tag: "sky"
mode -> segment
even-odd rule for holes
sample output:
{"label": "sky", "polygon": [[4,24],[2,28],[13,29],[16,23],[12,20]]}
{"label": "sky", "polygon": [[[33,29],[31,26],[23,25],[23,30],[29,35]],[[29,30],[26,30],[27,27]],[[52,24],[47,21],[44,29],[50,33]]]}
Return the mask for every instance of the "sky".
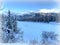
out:
{"label": "sky", "polygon": [[4,0],[0,1],[1,2],[3,3],[1,4],[0,5],[2,5],[4,6],[0,6],[0,8],[4,10],[5,11],[10,10],[14,12],[24,12],[35,11],[39,11],[41,9],[60,9],[58,8],[59,6],[59,0]]}

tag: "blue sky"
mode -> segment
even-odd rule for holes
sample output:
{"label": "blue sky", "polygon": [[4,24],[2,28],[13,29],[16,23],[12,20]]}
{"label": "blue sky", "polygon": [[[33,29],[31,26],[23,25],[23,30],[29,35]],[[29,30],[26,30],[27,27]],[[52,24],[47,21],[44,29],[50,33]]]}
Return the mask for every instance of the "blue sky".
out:
{"label": "blue sky", "polygon": [[44,1],[45,0],[40,1],[42,0],[37,0],[33,1],[35,0],[31,1],[32,2],[25,0],[27,1],[21,0],[23,1],[14,0],[16,1],[12,0],[7,1],[9,0],[5,0],[4,3],[4,7],[3,5],[5,11],[6,10],[11,10],[15,12],[19,12],[32,11],[37,11],[41,9],[50,9],[57,8],[57,4],[58,5],[56,1],[50,0],[46,0]]}

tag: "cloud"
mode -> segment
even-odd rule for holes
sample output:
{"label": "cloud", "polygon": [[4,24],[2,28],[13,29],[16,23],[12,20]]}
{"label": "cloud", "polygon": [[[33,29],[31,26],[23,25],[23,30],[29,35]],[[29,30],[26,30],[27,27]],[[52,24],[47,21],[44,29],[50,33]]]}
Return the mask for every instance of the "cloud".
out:
{"label": "cloud", "polygon": [[58,9],[41,9],[37,11],[31,11],[23,12],[25,11],[19,13],[23,14],[29,14],[31,12],[42,13],[60,13],[60,10]]}
{"label": "cloud", "polygon": [[[19,2],[20,3],[20,2],[39,2],[41,4],[42,3],[45,6],[44,4],[46,3],[46,4],[50,4],[51,2],[55,2],[59,4],[57,6],[54,4],[54,5],[52,4],[53,6],[56,6],[56,8],[60,8],[59,5],[60,4],[59,2],[60,2],[60,0],[3,0],[3,2],[4,2],[8,4],[7,2]],[[41,10],[39,10],[39,12],[58,12],[57,9],[41,9]],[[24,13],[26,13],[25,11]],[[47,2],[48,2],[48,3]],[[50,3],[49,2],[50,2]],[[39,5],[39,4],[38,4]]]}
{"label": "cloud", "polygon": [[2,5],[2,0],[0,0],[0,9]]}
{"label": "cloud", "polygon": [[56,7],[60,9],[60,0],[55,0],[53,1],[57,2],[58,6]]}
{"label": "cloud", "polygon": [[49,2],[54,0],[3,0],[6,2]]}
{"label": "cloud", "polygon": [[56,9],[40,9],[38,12],[50,13],[55,12],[55,13],[59,13],[60,11],[60,10]]}
{"label": "cloud", "polygon": [[0,0],[0,14],[4,11],[3,6],[3,0]]}
{"label": "cloud", "polygon": [[0,0],[0,12],[3,8],[3,0]]}
{"label": "cloud", "polygon": [[55,0],[53,1],[60,2],[60,0]]}
{"label": "cloud", "polygon": [[2,0],[0,0],[0,13],[2,13]]}

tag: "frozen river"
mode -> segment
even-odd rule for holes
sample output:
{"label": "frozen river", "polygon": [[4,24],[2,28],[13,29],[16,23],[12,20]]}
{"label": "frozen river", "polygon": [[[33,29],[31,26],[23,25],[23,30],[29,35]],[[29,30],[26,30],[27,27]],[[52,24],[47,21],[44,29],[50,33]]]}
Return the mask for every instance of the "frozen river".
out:
{"label": "frozen river", "polygon": [[60,33],[59,29],[60,31],[60,24],[56,23],[47,23],[35,22],[26,22],[18,21],[17,25],[19,29],[23,30],[24,31],[24,35],[22,36],[24,36],[24,40],[34,40],[32,39],[40,40],[41,38],[40,39],[42,31],[51,31],[56,33],[59,34]]}

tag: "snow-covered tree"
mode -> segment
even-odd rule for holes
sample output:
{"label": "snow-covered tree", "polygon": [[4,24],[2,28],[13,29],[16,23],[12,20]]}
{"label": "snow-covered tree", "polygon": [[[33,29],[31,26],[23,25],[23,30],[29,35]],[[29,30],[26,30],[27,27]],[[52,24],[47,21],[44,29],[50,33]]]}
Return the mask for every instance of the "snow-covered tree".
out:
{"label": "snow-covered tree", "polygon": [[56,44],[57,42],[57,37],[58,35],[53,32],[51,32],[43,31],[42,34],[42,43],[45,44],[46,44],[46,45],[51,43],[52,44]]}
{"label": "snow-covered tree", "polygon": [[29,44],[30,45],[38,45],[38,41],[35,39],[33,40],[31,40]]}
{"label": "snow-covered tree", "polygon": [[3,32],[2,39],[4,43],[9,43],[7,42],[12,43],[18,42],[20,36],[20,38],[22,37],[19,35],[22,35],[23,38],[23,36],[22,33],[23,34],[21,30],[18,30],[17,25],[16,15],[12,16],[14,15],[11,15],[10,11],[8,11],[8,14],[7,19],[6,17],[4,21],[3,19],[3,24],[4,24],[2,28]]}

